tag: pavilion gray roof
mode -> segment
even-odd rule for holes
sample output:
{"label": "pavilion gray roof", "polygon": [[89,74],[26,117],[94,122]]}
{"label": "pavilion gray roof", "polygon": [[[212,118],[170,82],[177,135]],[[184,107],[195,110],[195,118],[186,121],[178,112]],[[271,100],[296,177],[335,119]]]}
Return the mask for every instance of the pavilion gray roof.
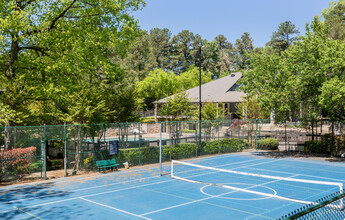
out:
{"label": "pavilion gray roof", "polygon": [[[215,103],[220,102],[225,103],[242,102],[244,96],[245,98],[245,93],[238,91],[231,91],[231,89],[242,76],[241,72],[237,72],[219,79],[206,83],[201,86],[201,102],[213,102]],[[193,88],[185,91],[186,93],[191,100],[192,103],[196,103],[199,102],[199,86]],[[153,103],[166,103],[168,98],[174,97],[170,96],[163,99],[159,100]]]}

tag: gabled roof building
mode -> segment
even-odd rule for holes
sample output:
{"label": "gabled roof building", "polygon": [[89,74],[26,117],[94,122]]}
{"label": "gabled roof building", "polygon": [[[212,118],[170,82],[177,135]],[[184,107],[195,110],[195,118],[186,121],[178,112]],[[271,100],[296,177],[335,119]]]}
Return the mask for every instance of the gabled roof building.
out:
{"label": "gabled roof building", "polygon": [[[201,102],[203,103],[207,102],[218,103],[223,103],[224,107],[227,111],[231,118],[237,117],[235,114],[236,110],[235,105],[238,103],[242,102],[244,97],[245,97],[245,93],[235,90],[240,86],[237,82],[242,76],[241,72],[237,72],[219,79],[206,83],[201,86]],[[186,90],[186,93],[193,104],[199,104],[199,86]],[[157,114],[158,105],[167,103],[168,98],[174,97],[170,96],[154,102],[155,106],[155,116],[156,122],[158,117]]]}

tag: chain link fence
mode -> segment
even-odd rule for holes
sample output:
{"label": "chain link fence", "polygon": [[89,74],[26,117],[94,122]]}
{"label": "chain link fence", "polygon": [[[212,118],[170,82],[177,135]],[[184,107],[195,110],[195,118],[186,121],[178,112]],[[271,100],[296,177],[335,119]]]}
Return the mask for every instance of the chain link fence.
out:
{"label": "chain link fence", "polygon": [[[342,123],[338,122],[320,121],[306,124],[292,123],[276,124],[267,120],[235,120],[195,121],[170,121],[155,123],[123,123],[80,125],[53,125],[26,127],[0,127],[0,182],[6,182],[25,179],[50,178],[51,171],[62,170],[65,176],[78,174],[97,170],[96,161],[114,158],[121,165],[126,162],[131,166],[138,166],[159,163],[161,158],[163,163],[176,159],[196,158],[202,156],[235,152],[247,149],[294,151],[306,153],[325,154],[341,157],[345,152],[345,142]],[[115,142],[118,146],[118,152],[112,156],[110,145]],[[162,151],[160,156],[160,141],[162,146]]]}

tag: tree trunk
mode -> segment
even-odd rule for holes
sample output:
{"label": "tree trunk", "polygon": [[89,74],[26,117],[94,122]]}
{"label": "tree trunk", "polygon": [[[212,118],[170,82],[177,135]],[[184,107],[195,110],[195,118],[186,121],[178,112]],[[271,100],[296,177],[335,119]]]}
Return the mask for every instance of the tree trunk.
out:
{"label": "tree trunk", "polygon": [[5,150],[10,150],[11,148],[10,132],[10,128],[9,127],[10,125],[9,121],[5,124],[4,135],[4,140]]}
{"label": "tree trunk", "polygon": [[[7,74],[7,78],[9,82],[10,85],[6,90],[6,93],[10,93],[13,91],[9,91],[13,88],[9,87],[11,86],[11,82],[12,80],[15,76],[16,69],[15,68],[15,63],[18,59],[19,48],[19,44],[18,41],[13,40],[14,38],[18,38],[18,34],[12,34],[12,38],[11,47],[9,64]],[[10,129],[9,127],[12,125],[12,121],[10,119],[6,122],[5,126],[4,135],[5,149],[7,150],[11,149]],[[12,99],[7,101],[11,102],[13,103],[8,103],[14,111],[15,109],[15,104]]]}

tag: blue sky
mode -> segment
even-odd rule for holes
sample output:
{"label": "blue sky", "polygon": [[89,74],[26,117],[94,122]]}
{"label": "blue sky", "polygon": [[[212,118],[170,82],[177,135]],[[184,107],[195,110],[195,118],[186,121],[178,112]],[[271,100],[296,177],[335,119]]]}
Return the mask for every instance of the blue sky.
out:
{"label": "blue sky", "polygon": [[134,17],[138,19],[142,30],[149,30],[155,27],[162,28],[167,28],[175,35],[183,30],[188,30],[196,34],[200,34],[203,39],[212,40],[218,35],[222,34],[227,38],[229,42],[233,43],[245,32],[249,32],[254,41],[254,47],[264,46],[270,39],[273,31],[277,30],[278,25],[285,21],[291,21],[299,30],[301,34],[305,34],[305,24],[310,23],[315,15],[320,15],[323,9],[327,8],[331,0],[212,0],[147,0],[145,8],[141,11],[134,13]]}

